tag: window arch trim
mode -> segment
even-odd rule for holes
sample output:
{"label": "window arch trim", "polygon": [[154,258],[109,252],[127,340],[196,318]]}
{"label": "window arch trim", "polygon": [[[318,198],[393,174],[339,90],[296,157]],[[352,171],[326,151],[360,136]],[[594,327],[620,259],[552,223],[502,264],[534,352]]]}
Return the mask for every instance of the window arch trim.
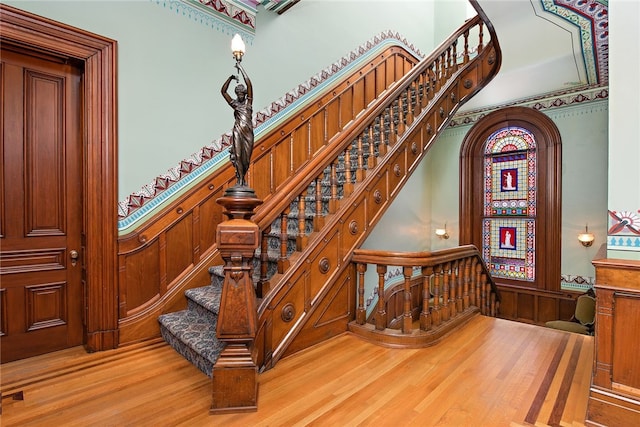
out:
{"label": "window arch trim", "polygon": [[[539,111],[524,107],[510,107],[492,112],[481,119],[469,130],[462,143],[460,158],[460,244],[473,244],[482,249],[482,226],[483,198],[475,191],[484,188],[483,169],[485,143],[494,132],[506,127],[521,127],[532,133],[535,137],[538,155],[538,190],[537,212],[544,221],[536,230],[536,265],[540,268],[535,281],[531,285],[538,289],[560,291],[561,225],[561,139],[559,131],[551,119]],[[511,283],[504,283],[521,287],[522,283]]]}

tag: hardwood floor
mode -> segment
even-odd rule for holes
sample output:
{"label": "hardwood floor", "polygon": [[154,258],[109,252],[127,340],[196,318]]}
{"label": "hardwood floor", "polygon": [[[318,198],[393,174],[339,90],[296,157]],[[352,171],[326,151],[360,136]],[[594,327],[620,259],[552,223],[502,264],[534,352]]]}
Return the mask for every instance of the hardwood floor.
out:
{"label": "hardwood floor", "polygon": [[158,341],[100,353],[88,354],[80,347],[1,365],[2,411],[1,426],[332,426],[374,425],[379,426],[583,426],[584,422],[593,357],[593,338],[489,317],[478,316],[431,348],[402,350],[383,348],[345,334],[280,361],[275,368],[259,376],[258,412],[210,416],[208,411],[211,400],[211,381],[163,342]]}

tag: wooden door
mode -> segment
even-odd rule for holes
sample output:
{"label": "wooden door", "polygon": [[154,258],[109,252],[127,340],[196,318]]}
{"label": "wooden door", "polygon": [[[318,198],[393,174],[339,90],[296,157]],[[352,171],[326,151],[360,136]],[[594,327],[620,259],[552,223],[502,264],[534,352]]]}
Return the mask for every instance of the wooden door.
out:
{"label": "wooden door", "polygon": [[0,199],[0,333],[2,363],[83,344],[82,234],[82,167],[81,98],[82,70],[66,61],[37,54],[9,50],[4,46],[1,53],[1,93],[2,101]]}

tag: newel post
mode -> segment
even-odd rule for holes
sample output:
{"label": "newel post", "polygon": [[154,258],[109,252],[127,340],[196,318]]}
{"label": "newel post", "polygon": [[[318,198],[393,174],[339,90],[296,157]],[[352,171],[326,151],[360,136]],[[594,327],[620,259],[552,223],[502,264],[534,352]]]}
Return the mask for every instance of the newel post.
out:
{"label": "newel post", "polygon": [[262,203],[250,188],[237,186],[228,189],[223,197],[216,201],[225,208],[224,214],[230,218],[217,226],[217,244],[224,262],[224,279],[216,333],[219,340],[225,343],[225,347],[213,368],[211,414],[235,412],[247,412],[257,410],[258,370],[252,350],[257,328],[257,316],[256,297],[252,277],[252,261],[255,251],[260,243],[260,232],[258,226],[250,220],[256,207]]}

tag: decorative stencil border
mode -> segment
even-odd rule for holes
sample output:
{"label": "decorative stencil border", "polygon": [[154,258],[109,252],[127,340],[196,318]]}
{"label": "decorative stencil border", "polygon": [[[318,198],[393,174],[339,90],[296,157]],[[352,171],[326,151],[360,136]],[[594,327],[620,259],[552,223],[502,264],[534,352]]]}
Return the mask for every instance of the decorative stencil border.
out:
{"label": "decorative stencil border", "polygon": [[562,274],[561,277],[561,290],[572,290],[585,291],[593,287],[595,283],[595,277],[587,277],[572,275],[566,275]]}
{"label": "decorative stencil border", "polygon": [[[208,174],[216,170],[228,160],[228,151],[232,134],[228,132],[182,161],[175,167],[169,170],[118,203],[118,228],[120,234],[124,234],[150,214],[163,203],[171,199],[194,185]],[[391,45],[400,45],[419,58],[424,57],[423,53],[397,32],[386,31],[369,40],[351,52],[255,114],[253,120],[256,139],[301,110],[318,96],[324,88],[333,84],[345,75],[351,72]]]}
{"label": "decorative stencil border", "polygon": [[255,9],[252,10],[243,4],[241,8],[236,2],[219,0],[212,1],[198,0],[149,0],[159,5],[174,13],[211,28],[222,33],[232,35],[236,33],[240,33],[244,41],[249,44],[253,43],[255,32]]}
{"label": "decorative stencil border", "polygon": [[481,109],[474,110],[456,115],[449,124],[450,128],[469,125],[473,124],[491,112],[501,109],[513,106],[520,106],[532,108],[540,111],[557,109],[563,107],[578,105],[608,99],[608,86],[598,86],[591,88],[585,88],[577,90],[569,90],[525,99]]}
{"label": "decorative stencil border", "polygon": [[610,249],[632,251],[636,251],[640,252],[640,208],[635,211],[637,212],[620,210],[622,211],[608,210],[608,217],[607,246]]}
{"label": "decorative stencil border", "polygon": [[604,1],[566,0],[541,0],[542,6],[545,10],[556,15],[579,28],[580,34],[580,41],[588,79],[589,85],[598,85],[608,84],[608,2]]}

